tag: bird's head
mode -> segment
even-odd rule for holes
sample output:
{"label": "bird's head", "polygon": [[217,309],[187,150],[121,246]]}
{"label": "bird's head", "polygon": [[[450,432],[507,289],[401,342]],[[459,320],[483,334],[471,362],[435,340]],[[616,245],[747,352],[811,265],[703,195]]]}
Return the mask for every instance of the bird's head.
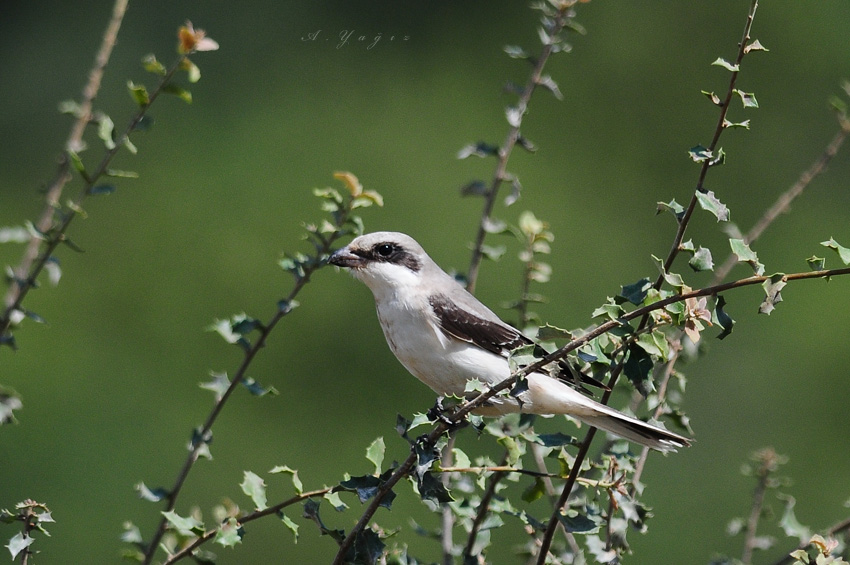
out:
{"label": "bird's head", "polygon": [[410,236],[396,232],[375,232],[357,237],[345,247],[334,252],[327,261],[331,264],[349,269],[353,276],[363,282],[375,293],[390,291],[403,287],[416,287],[421,283],[424,270],[434,264],[419,244]]}

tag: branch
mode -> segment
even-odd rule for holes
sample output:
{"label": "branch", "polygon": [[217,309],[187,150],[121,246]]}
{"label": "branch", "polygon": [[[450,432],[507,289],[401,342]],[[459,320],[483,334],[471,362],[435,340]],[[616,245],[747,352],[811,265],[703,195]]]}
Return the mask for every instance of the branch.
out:
{"label": "branch", "polygon": [[[30,290],[35,287],[37,278],[58,246],[68,241],[66,234],[69,227],[95,184],[106,172],[109,165],[122,146],[146,115],[148,110],[184,63],[188,56],[194,54],[193,50],[179,56],[162,77],[154,90],[150,93],[147,101],[133,116],[124,130],[116,139],[113,147],[108,150],[93,173],[81,173],[84,183],[80,192],[69,204],[69,210],[58,225],[54,224],[59,206],[58,199],[64,185],[68,178],[69,165],[74,143],[79,144],[80,140],[72,135],[62,158],[57,176],[48,192],[48,199],[42,219],[45,223],[39,225],[38,230],[45,238],[34,237],[30,242],[21,263],[15,271],[15,275],[6,297],[6,307],[0,320],[0,339],[7,338],[15,312],[20,311],[22,302]],[[100,73],[94,73],[99,83]],[[89,122],[90,116],[84,120],[84,125]],[[92,94],[87,87],[86,96]],[[79,119],[74,126],[81,124]],[[91,104],[89,98],[89,115]],[[113,31],[117,34],[117,26]]]}
{"label": "branch", "polygon": [[[825,534],[829,537],[833,537],[842,532],[850,531],[850,518],[846,518],[826,530]],[[795,558],[791,556],[790,552],[774,563],[774,565],[786,565],[797,562]],[[805,549],[810,544],[800,544],[797,549]]]}
{"label": "branch", "polygon": [[[842,116],[839,120],[840,128],[818,159],[801,175],[795,184],[777,198],[774,203],[744,237],[745,243],[749,244],[756,240],[781,214],[788,211],[792,202],[803,193],[812,181],[825,170],[828,164],[836,154],[847,137],[850,133],[850,120]],[[725,278],[736,262],[734,255],[730,255],[715,274],[715,281],[719,282]]]}
{"label": "branch", "polygon": [[[492,212],[500,186],[507,178],[507,163],[514,148],[520,138],[520,126],[533,93],[540,83],[543,69],[550,56],[554,53],[554,43],[547,42],[536,60],[531,75],[519,97],[516,109],[517,121],[511,128],[503,144],[499,149],[497,165],[489,188],[485,196],[485,201],[478,228],[467,277],[467,289],[474,294],[481,262],[483,258],[483,245]],[[561,3],[553,22],[549,35],[554,36],[564,29],[572,16],[572,8],[576,1],[567,1]]]}
{"label": "branch", "polygon": [[[270,507],[245,515],[237,520],[241,525],[266,516],[279,513],[283,508],[310,498],[319,497],[323,496],[332,491],[334,487],[327,487],[320,489],[299,494],[287,500]],[[211,529],[202,534],[190,544],[171,556],[163,562],[163,565],[170,565],[190,556],[197,548],[211,539],[218,533],[218,529]]]}
{"label": "branch", "polygon": [[[498,467],[486,468],[479,468],[457,469],[455,470],[467,472],[475,470],[481,471],[486,470],[494,473],[490,478],[490,480],[478,506],[478,511],[474,519],[467,538],[467,543],[462,552],[464,563],[473,562],[473,550],[477,536],[489,510],[491,500],[496,492],[496,488],[501,480],[510,472],[515,472],[515,470],[505,466],[508,459],[508,453],[505,453],[502,458],[501,463]],[[448,469],[440,469],[445,473]],[[525,472],[523,469],[516,472]]]}
{"label": "branch", "polygon": [[[128,0],[115,0],[111,19],[104,33],[100,47],[95,58],[94,64],[89,73],[89,79],[83,90],[77,118],[73,124],[65,145],[66,150],[78,150],[82,145],[82,138],[86,127],[91,120],[93,103],[100,88],[102,77],[116,42],[117,36],[127,8]],[[18,307],[31,282],[24,289],[19,281],[34,280],[41,268],[30,275],[31,266],[38,256],[41,240],[34,238],[28,244],[20,263],[15,270],[15,278],[7,292],[5,299],[6,309],[0,322],[0,336],[4,336],[9,329],[11,313]],[[65,185],[70,178],[70,161],[67,151],[63,151],[55,177],[48,187],[45,196],[45,205],[35,227],[42,233],[47,232],[53,224],[61,195]]]}
{"label": "branch", "polygon": [[[246,351],[245,356],[228,387],[215,404],[202,427],[196,433],[197,440],[193,441],[190,451],[180,470],[173,486],[168,494],[165,512],[173,510],[182,487],[208,438],[211,434],[211,429],[227,401],[233,392],[244,380],[248,369],[255,357],[264,346],[268,337],[280,321],[290,312],[294,299],[307,283],[314,272],[325,265],[325,261],[317,261],[311,264],[305,265],[303,274],[297,278],[294,287],[286,298],[280,301],[278,310],[267,324],[259,327],[259,336],[250,348]],[[328,237],[321,239],[321,245],[317,247],[317,254],[320,258],[330,253],[332,244],[340,237],[344,235],[343,228],[348,221],[350,208],[344,208],[336,215],[337,229]],[[167,528],[168,521],[164,516],[160,521],[156,531],[147,549],[144,561],[145,565],[150,563]]]}
{"label": "branch", "polygon": [[[712,163],[712,159],[703,160],[696,188],[685,212],[679,223],[673,243],[663,266],[664,272],[668,272],[679,252],[687,226],[697,203],[697,193],[704,191],[704,184],[707,173]],[[739,71],[734,69],[731,74],[728,90],[720,108],[720,113],[712,140],[708,148],[713,156],[720,137],[725,128],[726,117],[728,109],[735,92],[735,86]],[[752,0],[737,57],[734,64],[735,68],[739,68],[745,55],[756,10],[758,6],[758,0]],[[654,285],[657,290],[663,282],[663,273],[659,275]]]}

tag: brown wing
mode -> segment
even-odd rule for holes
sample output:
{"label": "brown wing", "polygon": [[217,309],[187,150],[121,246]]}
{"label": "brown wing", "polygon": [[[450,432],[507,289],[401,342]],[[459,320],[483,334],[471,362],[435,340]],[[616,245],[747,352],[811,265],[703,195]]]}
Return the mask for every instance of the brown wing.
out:
{"label": "brown wing", "polygon": [[457,339],[472,343],[486,350],[500,355],[518,346],[533,343],[514,328],[505,324],[484,319],[458,307],[444,295],[436,295],[428,299],[444,333]]}

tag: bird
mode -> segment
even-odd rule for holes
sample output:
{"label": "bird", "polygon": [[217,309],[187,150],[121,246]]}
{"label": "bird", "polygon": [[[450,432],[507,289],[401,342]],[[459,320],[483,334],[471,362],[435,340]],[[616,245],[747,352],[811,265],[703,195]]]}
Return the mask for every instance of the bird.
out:
{"label": "bird", "polygon": [[[412,237],[400,232],[379,231],[358,236],[328,257],[328,263],[346,269],[372,291],[378,318],[390,350],[407,370],[440,396],[468,397],[467,382],[477,380],[487,386],[494,386],[512,376],[508,356],[512,349],[533,342],[515,328],[508,324],[470,293],[454,278],[438,266]],[[543,415],[564,414],[638,444],[663,452],[690,445],[690,439],[624,414],[587,396],[561,380],[543,372],[532,372],[525,377],[524,389],[514,395],[496,395],[474,411],[482,416],[497,416],[518,412]]]}

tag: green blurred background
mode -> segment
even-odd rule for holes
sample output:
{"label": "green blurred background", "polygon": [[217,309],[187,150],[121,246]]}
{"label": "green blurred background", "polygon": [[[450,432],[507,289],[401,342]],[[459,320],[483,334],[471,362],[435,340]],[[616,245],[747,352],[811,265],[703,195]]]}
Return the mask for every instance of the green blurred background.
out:
{"label": "green blurred background", "polygon": [[[211,394],[196,387],[211,371],[234,370],[242,354],[203,329],[215,319],[243,311],[266,320],[292,283],[276,263],[282,251],[305,250],[300,223],[322,217],[310,189],[333,184],[332,171],[349,170],[385,197],[385,209],[365,211],[367,230],[403,230],[415,236],[442,266],[465,270],[482,201],[460,198],[458,188],[474,178],[490,178],[493,161],[455,159],[458,148],[478,140],[500,143],[508,130],[502,111],[513,99],[500,91],[506,80],[525,82],[529,68],[500,51],[508,43],[538,51],[537,14],[523,2],[244,2],[132,1],[96,104],[120,126],[133,111],[125,81],[154,83],[138,62],[147,52],[172,61],[176,28],[188,18],[221,44],[220,51],[195,56],[203,74],[190,107],[173,97],[155,103],[153,129],[134,138],[140,154],[120,153],[114,166],[140,172],[140,180],[120,180],[116,194],[87,202],[88,220],[75,222],[70,235],[86,253],[60,252],[64,276],[59,286],[32,292],[25,305],[47,319],[45,327],[28,322],[17,334],[20,351],[0,350],[0,382],[24,396],[18,424],[0,429],[0,507],[29,497],[48,504],[58,522],[36,541],[37,563],[102,563],[118,561],[122,521],[133,520],[149,537],[160,507],[137,498],[132,485],[170,486],[183,459],[189,433],[210,411]],[[623,284],[656,274],[650,255],[666,255],[675,228],[670,215],[654,216],[656,201],[688,201],[699,171],[685,151],[711,139],[717,112],[699,90],[725,91],[729,72],[709,64],[720,55],[733,60],[749,1],[591,2],[578,8],[588,35],[574,38],[574,53],[555,57],[547,68],[565,95],[563,103],[540,91],[533,100],[522,132],[540,147],[535,155],[516,151],[508,167],[525,186],[521,201],[496,215],[511,222],[526,208],[550,223],[554,236],[552,281],[538,289],[551,299],[537,310],[547,322],[567,328],[587,326],[590,312]],[[848,280],[791,284],[773,316],[756,316],[762,290],[755,288],[727,294],[737,330],[722,343],[710,336],[708,354],[684,370],[689,377],[686,404],[698,440],[694,447],[671,457],[652,456],[645,476],[645,499],[655,513],[648,535],[631,534],[635,563],[706,563],[715,552],[740,553],[740,541],[723,533],[728,519],[748,513],[752,484],[738,473],[751,451],[769,444],[788,456],[798,518],[820,529],[848,515],[850,451],[847,447]],[[262,474],[279,463],[298,468],[308,490],[371,470],[363,451],[375,436],[385,436],[388,460],[404,458],[408,447],[393,431],[397,412],[410,416],[431,406],[433,395],[399,366],[384,344],[367,289],[344,275],[325,268],[299,297],[302,304],[275,332],[250,373],[282,394],[259,399],[237,394],[215,427],[214,460],[195,466],[177,511],[198,505],[206,512],[224,496],[251,507],[238,485],[246,468]],[[850,75],[850,4],[841,0],[763,4],[752,33],[771,51],[747,57],[738,87],[756,93],[761,109],[732,108],[731,120],[751,119],[752,129],[724,133],[727,166],[711,170],[707,185],[732,209],[732,219],[746,230],[819,154],[838,127],[826,101]],[[71,120],[55,111],[60,101],[78,96],[110,13],[111,2],[5,1],[0,9],[0,225],[19,225],[40,211],[39,191],[51,178]],[[817,243],[832,236],[850,246],[848,148],[754,247],[770,272],[806,271],[805,258],[815,254],[839,261]],[[252,523],[243,547],[218,549],[220,563],[323,563],[335,552],[296,508],[288,512],[302,527],[298,545],[274,519]],[[491,239],[510,246],[504,261],[484,266],[478,296],[494,307],[517,296],[521,270],[512,241]],[[392,512],[379,512],[380,522],[403,527],[418,557],[437,560],[438,545],[409,534],[408,514],[430,527],[436,523],[405,486]],[[688,235],[724,259],[728,245],[713,217],[697,212]],[[520,527],[510,523],[492,561],[507,564]],[[349,529],[361,505],[347,497],[353,509],[339,516],[323,504],[327,524]],[[370,50],[364,41],[335,48],[342,29],[382,40]],[[290,496],[288,480],[266,475],[271,502]],[[20,245],[0,246],[3,264],[17,263]],[[94,164],[102,148],[94,135],[83,158]],[[466,439],[470,453],[491,452],[490,442]],[[688,275],[694,287],[710,279]],[[0,529],[4,541],[16,530]]]}

